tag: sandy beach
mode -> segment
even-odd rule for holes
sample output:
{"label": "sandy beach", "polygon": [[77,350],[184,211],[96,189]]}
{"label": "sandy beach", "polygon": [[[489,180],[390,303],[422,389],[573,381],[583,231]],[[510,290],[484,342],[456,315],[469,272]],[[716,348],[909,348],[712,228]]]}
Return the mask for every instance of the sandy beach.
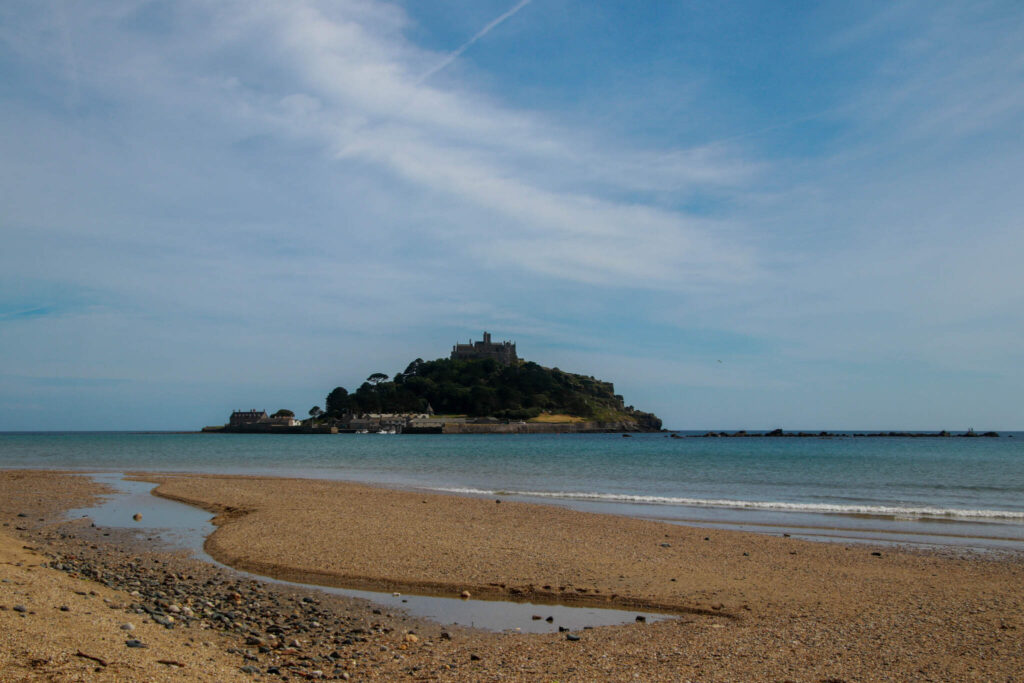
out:
{"label": "sandy beach", "polygon": [[[674,611],[679,619],[591,629],[573,634],[504,634],[440,626],[313,591],[306,595],[268,584],[253,587],[203,563],[147,546],[147,541],[93,528],[84,521],[58,522],[59,511],[82,504],[101,490],[84,477],[55,473],[0,472],[4,584],[0,584],[1,670],[16,673],[12,679],[200,680],[202,675],[229,677],[451,680],[918,680],[1019,680],[1024,664],[1024,565],[1018,557],[947,550],[930,552],[804,541],[732,531],[711,530],[506,501],[427,494],[336,482],[233,476],[144,475],[162,495],[216,512],[218,529],[206,542],[206,551],[226,565],[274,577],[330,585],[458,596],[464,590],[475,596]],[[124,614],[148,595],[130,596],[142,557],[153,558],[161,578],[197,616],[166,627],[154,622],[151,612]],[[90,632],[69,619],[105,598],[118,607],[100,610],[110,622]],[[115,625],[133,618],[151,647],[130,653]],[[203,608],[226,595],[235,608]],[[71,589],[87,584],[99,595],[84,598]],[[237,614],[228,627],[205,613],[221,614]],[[314,604],[323,614],[287,619]],[[76,654],[76,650],[105,660],[105,666]],[[82,573],[114,579],[83,581]],[[32,602],[34,614],[13,611]]]}

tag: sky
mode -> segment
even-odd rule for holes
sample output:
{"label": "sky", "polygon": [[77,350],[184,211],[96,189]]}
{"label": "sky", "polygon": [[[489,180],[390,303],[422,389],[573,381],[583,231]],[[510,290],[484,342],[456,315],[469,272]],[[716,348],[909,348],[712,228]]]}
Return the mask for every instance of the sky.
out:
{"label": "sky", "polygon": [[225,422],[232,409],[290,409],[303,416],[336,385],[354,389],[372,372],[396,373],[413,359],[446,357],[453,344],[482,336],[514,340],[526,359],[614,382],[628,402],[681,429],[1024,429],[1024,5],[1019,2],[635,2],[600,0],[296,0],[40,1],[0,3],[0,430],[187,429]]}

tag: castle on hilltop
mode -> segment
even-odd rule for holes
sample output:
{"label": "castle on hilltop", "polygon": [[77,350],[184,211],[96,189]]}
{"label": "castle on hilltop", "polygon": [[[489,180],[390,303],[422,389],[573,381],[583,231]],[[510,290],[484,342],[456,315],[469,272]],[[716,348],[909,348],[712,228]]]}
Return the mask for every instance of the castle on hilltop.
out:
{"label": "castle on hilltop", "polygon": [[485,331],[482,341],[471,341],[467,344],[455,344],[451,353],[451,360],[477,360],[491,358],[504,365],[510,365],[518,360],[515,343],[510,341],[492,342],[490,333]]}

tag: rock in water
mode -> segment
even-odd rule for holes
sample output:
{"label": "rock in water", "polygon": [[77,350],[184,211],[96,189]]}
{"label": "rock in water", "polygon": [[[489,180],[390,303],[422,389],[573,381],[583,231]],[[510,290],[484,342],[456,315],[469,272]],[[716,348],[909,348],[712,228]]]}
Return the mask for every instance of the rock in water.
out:
{"label": "rock in water", "polygon": [[142,517],[142,513],[135,513],[133,516],[133,520],[137,522],[141,521]]}

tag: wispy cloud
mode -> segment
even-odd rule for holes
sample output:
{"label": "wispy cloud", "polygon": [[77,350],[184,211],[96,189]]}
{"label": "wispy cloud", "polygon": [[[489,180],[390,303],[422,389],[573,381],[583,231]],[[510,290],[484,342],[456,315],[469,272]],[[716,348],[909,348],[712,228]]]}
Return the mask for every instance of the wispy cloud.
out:
{"label": "wispy cloud", "polygon": [[[638,286],[660,287],[750,276],[754,271],[753,253],[725,237],[714,222],[631,200],[615,200],[588,192],[596,181],[624,196],[639,190],[686,192],[701,186],[736,187],[750,177],[754,165],[721,152],[670,150],[654,154],[612,145],[599,152],[582,139],[532,113],[498,106],[473,93],[433,87],[414,75],[414,65],[429,56],[406,45],[389,45],[361,27],[307,5],[302,12],[250,12],[250,21],[272,22],[301,82],[309,86],[301,94],[305,106],[296,111],[292,95],[276,121],[298,135],[313,136],[330,144],[339,160],[371,162],[420,187],[485,211],[474,224],[453,230],[450,224],[439,236],[475,253],[493,243],[502,245],[490,258],[547,275],[598,284],[628,278]],[[521,2],[480,30],[472,39],[442,60],[443,66],[527,4]],[[554,187],[543,186],[555,177]]]}
{"label": "wispy cloud", "polygon": [[0,322],[11,321],[25,320],[53,315],[59,312],[58,306],[37,306],[35,307],[18,309],[16,310],[0,310]]}

